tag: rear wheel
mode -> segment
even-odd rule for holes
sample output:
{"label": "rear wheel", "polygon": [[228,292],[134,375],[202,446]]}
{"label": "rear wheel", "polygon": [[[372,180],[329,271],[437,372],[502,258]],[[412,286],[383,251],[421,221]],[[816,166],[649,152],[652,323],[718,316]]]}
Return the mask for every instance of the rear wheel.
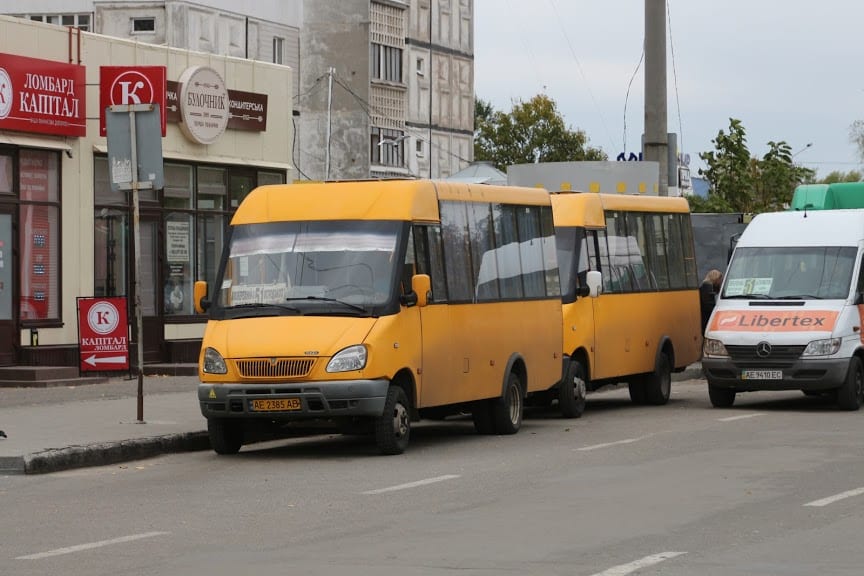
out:
{"label": "rear wheel", "polygon": [[672,368],[669,356],[665,353],[660,353],[657,359],[654,372],[645,377],[643,391],[644,389],[645,403],[653,405],[664,405],[668,402],[671,392],[671,380]]}
{"label": "rear wheel", "polygon": [[629,395],[632,403],[638,405],[642,405],[646,404],[645,393],[645,382],[643,378],[636,378],[628,382]]}
{"label": "rear wheel", "polygon": [[854,411],[859,409],[864,399],[864,371],[861,360],[857,357],[852,357],[849,366],[844,384],[837,391],[837,405],[841,410]]}
{"label": "rear wheel", "polygon": [[388,388],[383,415],[375,420],[375,437],[377,445],[382,454],[389,455],[402,454],[408,446],[410,434],[410,405],[405,391],[400,387],[392,385]]}
{"label": "rear wheel", "polygon": [[716,408],[726,408],[731,407],[734,403],[736,395],[736,391],[731,389],[714,386],[709,383],[708,386],[709,398],[712,405]]}
{"label": "rear wheel", "polygon": [[207,423],[210,442],[212,448],[217,454],[224,455],[236,454],[240,449],[243,443],[243,426],[240,421],[225,419],[208,419]]}
{"label": "rear wheel", "polygon": [[566,374],[559,387],[559,404],[563,418],[577,418],[581,417],[584,411],[586,403],[586,378],[585,371],[580,362],[576,360],[571,360]]}
{"label": "rear wheel", "polygon": [[523,415],[523,398],[521,382],[517,374],[511,372],[508,377],[507,385],[503,397],[493,400],[491,405],[491,409],[495,432],[502,435],[515,434],[520,429]]}

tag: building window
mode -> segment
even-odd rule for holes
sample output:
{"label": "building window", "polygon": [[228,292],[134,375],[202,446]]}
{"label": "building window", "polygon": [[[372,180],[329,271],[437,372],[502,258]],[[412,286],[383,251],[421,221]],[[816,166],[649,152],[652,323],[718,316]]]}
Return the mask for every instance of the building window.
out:
{"label": "building window", "polygon": [[373,80],[379,80],[402,83],[402,57],[403,49],[375,43],[370,44],[370,58],[371,76]]}
{"label": "building window", "polygon": [[59,301],[60,293],[60,188],[59,153],[54,151],[20,150],[18,175],[20,196],[19,246],[20,254],[20,301],[19,316],[22,321],[58,321],[60,317]]}
{"label": "building window", "polygon": [[371,164],[376,165],[398,167],[404,167],[404,143],[405,135],[402,131],[373,127],[371,130]]}
{"label": "building window", "polygon": [[420,57],[419,56],[416,60],[416,74],[420,76],[424,76],[425,74],[425,59]]}
{"label": "building window", "polygon": [[425,154],[425,149],[423,140],[422,140],[418,138],[415,143],[415,147],[416,155],[419,157],[423,157]]}
{"label": "building window", "polygon": [[132,34],[151,34],[155,33],[155,17],[137,17],[131,19],[132,23]]}
{"label": "building window", "polygon": [[90,31],[90,14],[25,14],[20,17],[31,20],[50,24],[67,26],[72,27],[76,27],[84,31]]}
{"label": "building window", "polygon": [[280,37],[273,37],[273,63],[280,64],[284,64],[284,47],[285,39]]}

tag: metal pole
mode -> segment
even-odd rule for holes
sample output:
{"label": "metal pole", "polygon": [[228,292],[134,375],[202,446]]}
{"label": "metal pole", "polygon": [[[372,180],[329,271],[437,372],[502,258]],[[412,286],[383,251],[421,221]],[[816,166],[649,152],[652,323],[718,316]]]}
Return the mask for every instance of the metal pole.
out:
{"label": "metal pole", "polygon": [[668,147],[667,106],[666,42],[666,0],[645,0],[645,131],[643,147],[643,160],[659,162],[658,192],[660,196],[668,196],[669,168]]}
{"label": "metal pole", "polygon": [[132,172],[133,233],[134,255],[134,271],[133,298],[135,306],[137,353],[137,419],[138,423],[144,423],[143,414],[143,334],[140,281],[140,264],[141,256],[139,223],[140,219],[139,192],[136,133],[136,122],[134,109],[130,109],[131,156]]}
{"label": "metal pole", "polygon": [[325,180],[329,180],[331,159],[330,151],[331,131],[332,90],[333,82],[333,75],[335,71],[334,67],[329,67],[328,72],[328,92],[327,115],[327,128],[325,146]]}

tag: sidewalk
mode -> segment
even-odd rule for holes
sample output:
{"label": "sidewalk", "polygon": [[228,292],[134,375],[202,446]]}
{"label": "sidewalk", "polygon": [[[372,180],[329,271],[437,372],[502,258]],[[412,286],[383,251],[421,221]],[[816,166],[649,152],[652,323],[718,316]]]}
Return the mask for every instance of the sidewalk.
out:
{"label": "sidewalk", "polygon": [[[0,439],[0,475],[46,473],[81,467],[106,465],[137,460],[163,454],[210,449],[205,421],[200,412],[197,399],[198,376],[146,376],[144,380],[143,423],[137,421],[137,379],[112,379],[106,383],[45,388],[0,388],[0,427],[9,437]],[[701,378],[701,363],[696,363],[672,377],[675,382]]]}
{"label": "sidewalk", "polygon": [[104,465],[140,459],[167,453],[210,449],[205,420],[199,410],[196,392],[198,381],[196,376],[145,376],[143,387],[143,424],[137,421],[137,380],[111,379],[108,383],[34,389],[30,388],[0,389],[0,427],[8,438],[0,438],[0,474],[31,474],[53,472],[73,468]]}

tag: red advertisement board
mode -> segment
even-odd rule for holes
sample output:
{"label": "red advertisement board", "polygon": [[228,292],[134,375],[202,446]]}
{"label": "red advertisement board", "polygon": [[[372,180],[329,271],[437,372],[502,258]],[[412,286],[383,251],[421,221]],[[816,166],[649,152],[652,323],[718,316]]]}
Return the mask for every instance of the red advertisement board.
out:
{"label": "red advertisement board", "polygon": [[166,82],[166,67],[162,66],[101,66],[100,71],[100,103],[99,107],[100,115],[100,136],[106,136],[105,109],[110,106],[115,105],[149,104],[154,103],[160,105],[161,125],[162,136],[166,136],[166,97],[167,93]]}
{"label": "red advertisement board", "polygon": [[86,83],[84,66],[0,53],[0,130],[12,130],[78,137],[86,135]]}
{"label": "red advertisement board", "polygon": [[80,371],[120,371],[129,369],[129,352],[127,310],[127,299],[123,297],[105,297],[101,298],[78,298],[78,308]]}

